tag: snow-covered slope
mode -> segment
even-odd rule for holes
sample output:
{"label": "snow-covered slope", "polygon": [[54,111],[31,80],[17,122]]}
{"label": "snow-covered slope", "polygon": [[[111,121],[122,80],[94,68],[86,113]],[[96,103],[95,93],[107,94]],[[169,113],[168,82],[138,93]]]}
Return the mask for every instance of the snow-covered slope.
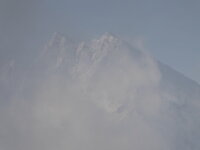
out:
{"label": "snow-covered slope", "polygon": [[157,61],[150,55],[112,34],[107,33],[99,38],[86,42],[77,43],[70,40],[59,34],[55,34],[37,59],[32,71],[25,74],[25,78],[17,91],[12,97],[10,103],[5,105],[5,109],[1,110],[0,118],[3,122],[0,128],[0,149],[10,149],[51,150],[55,149],[62,150],[66,149],[73,150],[98,150],[102,149],[117,150],[130,150],[134,149],[141,150],[199,150],[200,146],[199,142],[200,136],[200,85],[171,68]]}

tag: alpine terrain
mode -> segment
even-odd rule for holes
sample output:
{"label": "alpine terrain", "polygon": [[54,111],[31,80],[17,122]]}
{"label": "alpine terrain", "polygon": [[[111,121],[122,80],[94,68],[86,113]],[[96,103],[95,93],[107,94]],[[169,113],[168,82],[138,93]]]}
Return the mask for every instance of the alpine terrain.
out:
{"label": "alpine terrain", "polygon": [[186,77],[163,63],[158,61],[144,50],[142,50],[114,35],[107,33],[96,39],[84,42],[77,42],[56,33],[28,68],[23,68],[18,65],[16,61],[11,61],[1,66],[0,75],[0,92],[1,96],[0,101],[0,150],[23,150],[27,149],[32,150],[77,150],[200,150],[200,85],[194,81]]}

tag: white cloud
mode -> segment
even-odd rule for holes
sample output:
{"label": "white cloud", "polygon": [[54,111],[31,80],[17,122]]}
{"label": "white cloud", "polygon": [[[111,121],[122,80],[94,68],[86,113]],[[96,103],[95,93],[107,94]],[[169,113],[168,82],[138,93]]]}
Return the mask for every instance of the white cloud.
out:
{"label": "white cloud", "polygon": [[[109,36],[85,44],[81,49],[79,53],[76,53],[76,61],[68,68],[64,67],[67,61],[63,61],[57,68],[53,67],[47,70],[42,71],[39,69],[34,72],[37,76],[26,76],[27,80],[21,85],[23,90],[12,96],[10,103],[4,106],[0,111],[0,117],[1,121],[0,130],[0,144],[2,150],[12,150],[10,149],[23,150],[27,149],[32,150],[51,150],[55,149],[60,150],[94,150],[107,150],[130,150],[134,149],[147,150],[164,150],[175,149],[175,144],[170,140],[170,135],[174,135],[173,131],[176,131],[173,122],[168,122],[168,114],[163,122],[161,118],[165,109],[161,95],[160,85],[161,75],[156,62],[147,54],[129,47],[120,40],[114,37],[111,41]],[[166,127],[169,133],[165,134],[161,127]],[[56,50],[56,46],[51,50]],[[163,125],[166,120],[167,125]],[[171,124],[171,128],[166,126]],[[42,59],[46,59],[44,55]]]}

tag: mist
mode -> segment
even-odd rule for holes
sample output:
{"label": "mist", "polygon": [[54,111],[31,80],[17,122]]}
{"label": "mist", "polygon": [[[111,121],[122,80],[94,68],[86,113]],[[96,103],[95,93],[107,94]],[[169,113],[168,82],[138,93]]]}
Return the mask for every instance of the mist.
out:
{"label": "mist", "polygon": [[[37,150],[63,150],[67,149],[72,150],[98,150],[102,149],[113,150],[130,150],[134,149],[149,150],[199,149],[198,139],[200,136],[198,129],[200,121],[196,120],[199,113],[197,105],[198,94],[190,104],[178,95],[183,95],[181,90],[177,90],[178,96],[171,93],[166,87],[172,85],[163,75],[163,71],[160,68],[160,64],[149,54],[111,34],[106,33],[102,36],[87,42],[76,43],[56,33],[52,38],[45,46],[43,50],[33,62],[31,69],[18,69],[20,68],[16,61],[11,61],[3,65],[0,76],[1,89],[0,110],[0,149],[5,150]],[[171,71],[172,77],[179,76]],[[164,74],[168,77],[169,72]],[[194,87],[193,82],[190,87]]]}

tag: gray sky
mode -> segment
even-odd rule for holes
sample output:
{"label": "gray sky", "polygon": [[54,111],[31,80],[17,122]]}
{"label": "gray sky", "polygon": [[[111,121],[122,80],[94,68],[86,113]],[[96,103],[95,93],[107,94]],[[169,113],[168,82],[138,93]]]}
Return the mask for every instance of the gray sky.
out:
{"label": "gray sky", "polygon": [[100,35],[106,32],[112,32],[128,39],[142,38],[147,49],[158,59],[200,83],[200,47],[199,42],[200,36],[200,32],[199,28],[200,24],[199,16],[200,12],[200,1],[196,0],[151,0],[153,1],[145,0],[33,0],[0,0],[0,63],[12,59],[18,59],[24,61],[33,56],[36,56],[36,51],[40,50],[53,33],[57,31],[78,39],[90,39]]}

